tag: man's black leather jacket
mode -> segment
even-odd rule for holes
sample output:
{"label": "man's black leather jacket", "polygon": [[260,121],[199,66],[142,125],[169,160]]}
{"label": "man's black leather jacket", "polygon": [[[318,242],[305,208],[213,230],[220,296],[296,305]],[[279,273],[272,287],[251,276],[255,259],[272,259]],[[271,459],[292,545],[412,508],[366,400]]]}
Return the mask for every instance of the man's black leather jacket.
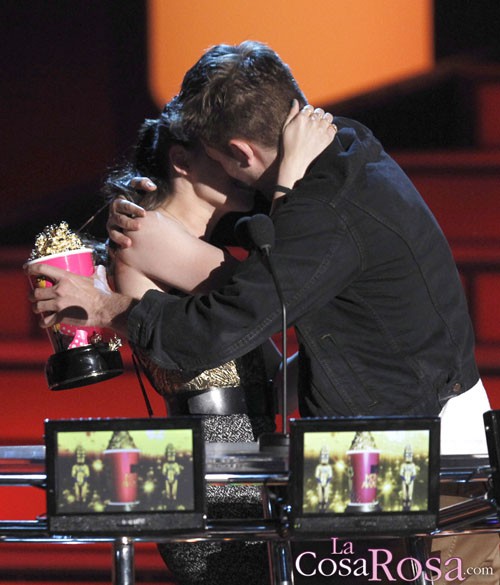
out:
{"label": "man's black leather jacket", "polygon": [[[471,388],[479,378],[474,356],[474,338],[463,290],[448,244],[426,204],[397,164],[387,155],[368,129],[356,122],[340,118],[335,120],[340,129],[333,143],[316,160],[291,194],[287,195],[273,215],[277,240],[272,255],[285,296],[289,322],[296,328],[300,360],[300,406],[302,415],[352,415],[437,414],[449,398]],[[129,340],[150,354],[152,359],[166,368],[193,370],[213,367],[247,352],[281,329],[281,312],[270,271],[256,252],[240,265],[231,281],[222,289],[208,295],[182,299],[150,290],[132,311],[129,320]]]}

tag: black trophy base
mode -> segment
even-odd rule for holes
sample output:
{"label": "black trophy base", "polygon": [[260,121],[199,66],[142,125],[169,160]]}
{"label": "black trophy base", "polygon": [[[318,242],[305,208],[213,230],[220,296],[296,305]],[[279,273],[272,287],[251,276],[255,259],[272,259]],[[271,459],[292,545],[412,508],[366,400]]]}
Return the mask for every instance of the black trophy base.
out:
{"label": "black trophy base", "polygon": [[106,344],[94,344],[67,350],[51,355],[47,362],[45,371],[48,384],[50,390],[64,390],[93,384],[110,379],[123,373],[123,364],[119,350],[110,350]]}

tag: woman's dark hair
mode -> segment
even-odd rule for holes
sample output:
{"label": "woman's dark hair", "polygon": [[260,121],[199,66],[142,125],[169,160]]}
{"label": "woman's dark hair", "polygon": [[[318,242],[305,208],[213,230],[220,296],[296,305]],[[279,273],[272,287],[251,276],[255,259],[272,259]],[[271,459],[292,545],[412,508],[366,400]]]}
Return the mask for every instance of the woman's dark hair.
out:
{"label": "woman's dark hair", "polygon": [[[159,207],[168,195],[171,181],[169,159],[169,148],[175,144],[181,144],[188,148],[194,146],[181,134],[178,122],[178,106],[176,98],[166,105],[158,118],[145,120],[139,129],[137,141],[132,153],[131,159],[110,172],[103,185],[102,192],[109,202],[120,196],[140,205],[148,211]],[[134,189],[130,184],[132,179],[139,176],[151,179],[158,188],[152,192],[147,192]]]}

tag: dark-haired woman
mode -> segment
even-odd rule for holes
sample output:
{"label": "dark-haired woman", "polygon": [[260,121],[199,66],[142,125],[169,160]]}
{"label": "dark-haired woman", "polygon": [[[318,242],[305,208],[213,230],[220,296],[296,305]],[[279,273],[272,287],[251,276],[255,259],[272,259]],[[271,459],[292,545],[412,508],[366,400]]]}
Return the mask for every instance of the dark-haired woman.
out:
{"label": "dark-haired woman", "polygon": [[[202,144],[190,144],[176,133],[176,109],[174,102],[166,106],[159,120],[147,120],[141,130],[131,166],[111,175],[105,188],[109,197],[125,196],[147,210],[139,230],[127,234],[133,242],[131,247],[117,250],[114,259],[114,281],[119,291],[139,299],[147,290],[176,291],[180,294],[205,293],[227,284],[238,263],[227,251],[207,243],[216,224],[227,212],[244,212],[253,209],[254,193],[228,176],[220,165],[208,156]],[[138,357],[153,386],[164,398],[170,415],[202,415],[205,440],[214,442],[246,442],[256,440],[261,433],[274,430],[274,415],[270,406],[269,373],[263,347],[245,356],[207,371],[192,372],[165,370],[139,352]],[[162,556],[180,584],[219,584],[240,583],[262,585],[268,582],[266,547],[262,543],[240,542],[210,543],[160,545]],[[295,105],[284,127],[284,150],[279,170],[295,180],[302,178],[293,168],[305,168],[333,139],[330,115],[311,117],[309,110],[299,112]],[[207,496],[210,517],[257,517],[262,514],[259,490],[250,486],[207,486]],[[128,179],[136,175],[149,176],[157,186],[157,191],[141,194],[127,188]]]}

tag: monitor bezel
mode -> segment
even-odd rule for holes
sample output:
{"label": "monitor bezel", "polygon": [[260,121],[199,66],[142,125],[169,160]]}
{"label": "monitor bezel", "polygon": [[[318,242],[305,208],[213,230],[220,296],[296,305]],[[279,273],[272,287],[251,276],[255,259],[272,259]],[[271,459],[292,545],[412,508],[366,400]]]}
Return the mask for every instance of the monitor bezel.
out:
{"label": "monitor bezel", "polygon": [[[317,537],[347,536],[387,534],[392,518],[394,526],[393,534],[397,535],[418,533],[419,518],[423,519],[421,525],[429,528],[437,526],[439,510],[440,440],[440,417],[390,417],[361,417],[305,418],[290,421],[290,492],[291,496],[290,525],[292,533]],[[427,511],[371,511],[362,513],[342,512],[322,512],[314,513],[304,512],[304,434],[314,432],[396,431],[429,430],[429,459]],[[339,527],[335,519],[353,519],[352,526],[346,530],[344,523]],[[408,519],[413,519],[411,527],[405,527],[403,522]]]}
{"label": "monitor bezel", "polygon": [[[139,536],[195,531],[204,529],[206,521],[205,486],[205,453],[201,418],[193,416],[188,417],[156,418],[103,418],[81,419],[45,419],[45,429],[46,461],[46,496],[48,529],[51,534],[82,536],[96,535],[103,536]],[[177,430],[180,429],[191,430],[193,440],[193,486],[194,504],[192,510],[159,510],[88,512],[65,513],[60,511],[57,503],[59,483],[56,464],[58,451],[57,440],[60,433],[127,430],[134,431]]]}

